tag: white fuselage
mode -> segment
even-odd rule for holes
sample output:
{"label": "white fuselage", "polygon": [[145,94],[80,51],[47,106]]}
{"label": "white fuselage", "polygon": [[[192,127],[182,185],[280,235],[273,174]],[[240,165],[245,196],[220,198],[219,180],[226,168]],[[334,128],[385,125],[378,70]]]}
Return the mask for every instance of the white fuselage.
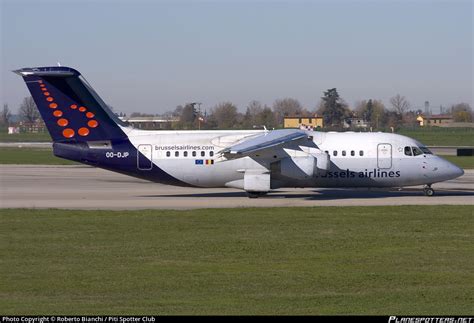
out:
{"label": "white fuselage", "polygon": [[[233,187],[233,183],[242,179],[246,170],[267,170],[272,172],[272,188],[283,187],[397,187],[435,183],[460,176],[464,171],[445,160],[426,151],[414,156],[415,149],[425,148],[418,142],[408,137],[390,133],[316,132],[308,131],[307,133],[319,150],[327,152],[330,157],[330,168],[323,172],[319,172],[309,177],[282,173],[277,162],[285,158],[303,158],[313,149],[302,146],[289,146],[275,152],[275,156],[258,158],[246,157],[228,160],[219,155],[220,151],[245,139],[262,133],[263,131],[147,131],[127,128],[123,128],[132,144],[156,166],[177,179],[187,184],[202,187]],[[136,166],[145,170],[148,166],[143,163]],[[407,154],[407,147],[412,147],[411,154]]]}

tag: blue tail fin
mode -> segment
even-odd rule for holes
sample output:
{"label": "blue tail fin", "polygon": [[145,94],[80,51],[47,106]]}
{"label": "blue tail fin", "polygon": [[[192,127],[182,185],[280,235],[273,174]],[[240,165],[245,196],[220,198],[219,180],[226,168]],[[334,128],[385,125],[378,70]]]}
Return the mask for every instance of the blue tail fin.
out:
{"label": "blue tail fin", "polygon": [[109,109],[78,71],[68,67],[37,67],[35,68],[24,68],[13,72],[22,76],[36,104],[50,134],[54,142],[75,142],[122,139],[127,137],[119,125],[124,125]]}

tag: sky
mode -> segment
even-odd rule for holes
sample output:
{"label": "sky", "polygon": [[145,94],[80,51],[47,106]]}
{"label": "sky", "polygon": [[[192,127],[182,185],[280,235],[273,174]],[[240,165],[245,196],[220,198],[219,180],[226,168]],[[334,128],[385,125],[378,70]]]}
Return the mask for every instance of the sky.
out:
{"label": "sky", "polygon": [[473,1],[431,1],[425,0],[401,1],[230,1],[73,1],[52,1],[0,0],[1,22],[1,53],[0,104],[8,103],[11,110],[16,111],[23,98],[30,95],[21,78],[10,71],[24,67],[64,65],[78,69],[104,100],[118,112],[164,113],[188,102],[200,102],[206,110],[223,101],[233,102],[242,113],[250,101],[254,99],[271,106],[276,99],[291,97],[300,101],[310,111],[315,108],[325,90],[335,87],[343,99],[352,107],[361,99],[380,99],[389,107],[389,99],[399,93],[407,98],[414,108],[422,108],[428,100],[433,111],[438,113],[440,104],[446,107],[463,101],[473,106]]}

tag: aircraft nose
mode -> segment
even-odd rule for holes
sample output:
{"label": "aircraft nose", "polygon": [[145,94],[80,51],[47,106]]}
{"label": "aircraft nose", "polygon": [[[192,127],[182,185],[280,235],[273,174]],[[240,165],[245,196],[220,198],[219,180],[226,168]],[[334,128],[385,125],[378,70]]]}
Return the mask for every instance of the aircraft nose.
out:
{"label": "aircraft nose", "polygon": [[463,175],[464,174],[464,170],[456,165],[438,156],[433,159],[432,167],[427,168],[428,171],[426,175],[438,181],[442,181],[454,179]]}
{"label": "aircraft nose", "polygon": [[452,166],[453,170],[452,169],[453,174],[455,177],[459,177],[463,175],[464,175],[464,170],[461,168],[453,164]]}
{"label": "aircraft nose", "polygon": [[453,179],[461,176],[464,174],[464,170],[451,162],[445,161],[447,165],[446,164],[447,172],[448,173],[450,178]]}

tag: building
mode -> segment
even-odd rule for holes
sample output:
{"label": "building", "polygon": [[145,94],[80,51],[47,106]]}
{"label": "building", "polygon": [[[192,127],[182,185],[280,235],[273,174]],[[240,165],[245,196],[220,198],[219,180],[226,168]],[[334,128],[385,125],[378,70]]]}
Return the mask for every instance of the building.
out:
{"label": "building", "polygon": [[452,124],[454,123],[453,117],[450,115],[446,114],[442,114],[425,116],[421,114],[417,116],[417,120],[420,126],[431,126],[448,127]]}
{"label": "building", "polygon": [[119,117],[119,119],[127,123],[131,126],[138,129],[151,130],[163,130],[172,129],[174,124],[180,120],[162,118],[154,116],[149,117]]}
{"label": "building", "polygon": [[285,116],[284,119],[284,128],[300,128],[301,126],[308,127],[315,129],[324,127],[323,126],[323,118],[320,116],[315,115],[313,116]]}
{"label": "building", "polygon": [[21,121],[20,121],[18,125],[19,131],[21,133],[42,133],[47,131],[44,121],[40,118],[33,122]]}
{"label": "building", "polygon": [[19,134],[20,132],[20,128],[17,126],[9,126],[8,129],[8,134]]}

